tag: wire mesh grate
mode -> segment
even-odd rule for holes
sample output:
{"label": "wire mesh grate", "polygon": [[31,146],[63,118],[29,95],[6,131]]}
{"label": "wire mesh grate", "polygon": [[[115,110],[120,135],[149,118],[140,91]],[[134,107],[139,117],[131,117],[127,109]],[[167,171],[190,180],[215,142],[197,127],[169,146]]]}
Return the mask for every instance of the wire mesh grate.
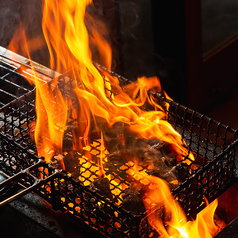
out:
{"label": "wire mesh grate", "polygon": [[[121,164],[117,161],[105,164],[105,172],[112,177],[108,180],[98,179],[100,172],[97,156],[101,153],[101,141],[95,138],[89,147],[84,148],[84,152],[71,151],[76,160],[80,158],[81,164],[77,164],[76,170],[71,173],[63,171],[59,173],[49,181],[37,188],[35,192],[52,204],[52,208],[67,211],[74,216],[105,235],[111,237],[156,237],[156,233],[145,219],[146,215],[143,210],[136,212],[128,211],[125,204],[126,190],[134,181],[130,179],[126,172],[134,166],[131,162]],[[210,203],[225,190],[233,184],[236,179],[236,168],[238,136],[237,131],[177,103],[169,100],[159,94],[154,94],[156,101],[161,105],[169,105],[167,113],[168,119],[174,128],[180,133],[188,148],[195,157],[195,162],[189,163],[187,176],[181,179],[182,183],[172,190],[174,196],[180,203],[187,214],[193,217],[204,205],[204,195]],[[0,111],[0,134],[1,138],[0,157],[0,169],[5,173],[11,176],[30,166],[38,161],[34,137],[34,125],[36,120],[35,109],[35,90],[28,92],[4,107]],[[71,88],[73,82],[68,74],[60,76],[59,87],[64,95],[72,95]],[[48,167],[43,166],[32,172],[38,177],[43,178],[48,176]],[[129,81],[110,72],[111,75],[119,78],[121,85],[126,85]],[[93,160],[89,165],[84,153],[91,153]],[[111,88],[108,88],[107,78],[104,77],[108,93],[108,97],[112,97]],[[65,139],[70,138],[72,134],[70,130],[66,130]],[[142,163],[141,170],[147,169]],[[27,185],[29,178],[25,178]],[[73,124],[71,120],[69,128]]]}

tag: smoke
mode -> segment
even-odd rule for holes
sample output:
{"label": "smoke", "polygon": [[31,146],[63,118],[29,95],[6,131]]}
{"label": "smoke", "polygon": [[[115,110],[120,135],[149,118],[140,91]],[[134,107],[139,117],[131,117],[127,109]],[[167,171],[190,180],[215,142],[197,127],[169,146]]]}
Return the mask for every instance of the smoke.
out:
{"label": "smoke", "polygon": [[[88,15],[92,16],[96,21],[96,27],[99,33],[110,45],[112,49],[112,62],[111,69],[116,72],[132,79],[145,75],[150,76],[155,73],[149,73],[154,66],[153,44],[150,11],[150,4],[142,1],[126,1],[94,0],[92,5],[87,8]],[[0,18],[1,22],[0,29],[0,44],[5,47],[8,48],[12,38],[14,36],[19,46],[18,53],[28,58],[26,53],[22,50],[24,42],[21,29],[19,31],[19,26],[25,29],[26,38],[32,42],[31,46],[31,58],[35,61],[49,67],[49,57],[48,50],[46,46],[42,31],[42,1],[38,0],[2,0],[0,3]],[[93,60],[100,63],[100,55],[91,42],[90,46],[93,52]]]}
{"label": "smoke", "polygon": [[0,28],[0,38],[1,46],[5,47],[9,47],[8,46],[20,22],[21,17],[19,11],[20,13],[20,4],[14,4],[14,2],[12,1],[1,1],[0,4],[0,23],[1,21]]}
{"label": "smoke", "polygon": [[138,26],[141,21],[142,15],[142,13],[140,7],[135,3],[130,1],[128,2],[123,2],[120,4],[121,20],[121,25],[123,26],[123,30],[122,28],[121,32],[124,36],[125,35],[131,36],[135,38],[135,37],[132,32]]}
{"label": "smoke", "polygon": [[[90,28],[94,28],[100,35],[103,38],[107,41],[111,48],[112,59],[111,68],[114,72],[120,73],[120,66],[121,62],[119,50],[120,46],[120,41],[118,35],[119,26],[118,21],[118,10],[116,5],[114,1],[106,0],[93,0],[93,5],[88,6],[86,10],[88,14],[86,14],[85,23],[88,29],[90,35]],[[90,43],[90,48],[92,52],[93,61],[94,61],[100,64],[101,63],[100,56],[91,41]],[[90,17],[94,19],[93,25],[90,21]]]}
{"label": "smoke", "polygon": [[11,43],[13,38],[17,44],[17,53],[26,57],[29,57],[24,50],[24,36],[22,30],[23,28],[25,32],[26,38],[32,41],[31,58],[36,61],[44,65],[48,66],[48,53],[44,39],[41,26],[42,14],[42,2],[39,0],[20,0],[22,1],[14,0],[4,0],[0,2],[0,22],[1,20],[0,29],[0,43],[2,47],[8,48]]}

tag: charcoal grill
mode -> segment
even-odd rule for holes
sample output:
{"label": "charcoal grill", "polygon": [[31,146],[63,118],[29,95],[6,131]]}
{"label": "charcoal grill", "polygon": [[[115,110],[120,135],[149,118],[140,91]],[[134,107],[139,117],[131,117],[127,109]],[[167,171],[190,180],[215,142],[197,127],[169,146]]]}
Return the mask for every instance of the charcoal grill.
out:
{"label": "charcoal grill", "polygon": [[[44,162],[44,158],[37,157],[35,144],[29,133],[32,121],[36,121],[35,106],[35,88],[23,78],[27,76],[29,80],[33,79],[29,61],[14,57],[15,61],[11,59],[12,54],[7,51],[2,52],[0,65],[1,81],[1,98],[0,121],[0,171],[10,178],[0,189],[4,194],[18,182],[24,189],[18,194],[14,195],[3,202],[4,204],[32,190],[38,195],[51,204],[54,210],[68,211],[75,218],[108,237],[156,237],[156,233],[147,221],[145,213],[135,214],[126,210],[96,190],[84,185],[65,171],[53,168],[49,163]],[[162,94],[154,93],[156,99],[161,105],[168,104],[168,120],[176,130],[180,133],[188,148],[195,157],[195,162],[190,164],[190,176],[172,192],[175,198],[181,205],[188,216],[193,217],[205,206],[204,197],[211,202],[237,181],[237,161],[238,135],[237,131],[212,119],[170,100],[165,98]],[[60,77],[62,91],[70,87],[69,74],[60,75],[45,68],[39,68],[39,76],[43,83],[48,83],[54,76]],[[93,165],[86,169],[90,175],[81,174],[85,181],[91,176],[95,176]],[[128,80],[112,72],[107,72],[117,77],[122,85],[128,84]],[[91,150],[100,152],[101,143],[97,141],[91,145]],[[123,191],[114,184],[114,189],[120,189],[118,200]],[[100,71],[107,70],[100,67]]]}

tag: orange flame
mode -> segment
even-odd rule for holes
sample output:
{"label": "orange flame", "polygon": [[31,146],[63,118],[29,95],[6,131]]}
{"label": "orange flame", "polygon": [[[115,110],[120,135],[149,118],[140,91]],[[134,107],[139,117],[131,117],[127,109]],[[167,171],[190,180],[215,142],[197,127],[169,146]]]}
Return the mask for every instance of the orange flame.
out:
{"label": "orange flame", "polygon": [[[111,63],[111,50],[109,45],[103,36],[98,33],[96,21],[85,11],[87,6],[92,2],[90,0],[76,1],[69,0],[65,1],[50,1],[46,0],[44,5],[43,24],[43,29],[45,37],[51,56],[51,66],[61,72],[64,70],[75,69],[74,74],[79,76],[79,80],[82,87],[75,87],[74,91],[77,95],[80,106],[80,110],[77,120],[84,123],[81,136],[86,139],[90,130],[91,120],[91,116],[105,118],[110,127],[116,122],[121,121],[129,125],[131,130],[135,132],[143,138],[151,139],[158,138],[174,145],[175,149],[178,153],[186,156],[188,152],[185,148],[180,136],[164,118],[166,117],[165,113],[160,106],[156,105],[152,98],[147,92],[150,89],[155,89],[161,91],[160,81],[155,77],[149,78],[139,78],[137,82],[126,86],[122,89],[119,85],[118,79],[104,73],[104,75],[108,81],[108,86],[113,85],[116,93],[110,100],[105,91],[105,83],[103,77],[92,62],[92,53],[89,47],[90,43],[96,45],[104,66],[110,69]],[[154,106],[156,110],[152,112],[144,111],[138,108],[146,102],[147,100]],[[90,27],[85,25],[88,20],[90,23]],[[76,85],[80,85],[78,81],[75,79]],[[60,105],[65,104],[61,99]],[[189,158],[193,159],[191,153]],[[68,110],[63,105],[64,110]]]}
{"label": "orange flame", "polygon": [[[210,238],[215,235],[218,229],[213,220],[214,215],[217,205],[218,201],[216,200],[209,205],[198,214],[196,220],[188,222],[186,217],[183,211],[177,202],[172,195],[168,186],[165,181],[157,177],[151,176],[143,172],[139,172],[135,164],[133,171],[130,171],[130,175],[132,175],[136,181],[142,184],[148,185],[148,188],[144,192],[143,200],[148,214],[147,218],[152,227],[163,237],[176,238]],[[163,216],[167,216],[166,221],[163,221],[159,214],[158,209],[163,207],[165,211]]]}
{"label": "orange flame", "polygon": [[[90,129],[92,123],[96,123],[96,118],[104,118],[110,126],[119,121],[123,122],[129,126],[131,131],[136,133],[140,137],[148,139],[153,139],[157,138],[173,145],[175,152],[187,157],[188,153],[180,136],[166,120],[166,114],[161,106],[156,103],[152,95],[147,92],[151,89],[161,92],[161,86],[158,78],[154,77],[148,78],[144,77],[140,78],[134,83],[124,86],[126,87],[120,88],[118,79],[104,72],[99,71],[92,62],[92,54],[89,45],[94,45],[104,66],[110,69],[111,61],[111,49],[104,36],[97,31],[97,24],[95,19],[86,12],[86,8],[91,4],[92,0],[81,0],[83,1],[71,0],[60,1],[52,0],[44,0],[42,27],[45,39],[49,49],[51,64],[51,68],[59,72],[71,70],[75,80],[73,91],[77,95],[79,106],[78,112],[72,109],[75,118],[81,125],[75,136],[84,138],[84,144],[90,143],[87,140]],[[58,87],[56,77],[50,84],[42,84],[35,76],[36,94],[36,103],[37,121],[35,139],[39,155],[45,157],[48,162],[54,154],[62,153],[62,141],[64,132],[66,128],[67,117],[72,103],[70,98],[65,99]],[[145,111],[140,108],[147,101],[154,107],[155,111]],[[74,148],[82,148],[81,142],[76,138]],[[113,92],[108,99],[108,89],[111,90],[113,87]],[[190,160],[194,159],[192,153],[189,153]]]}
{"label": "orange flame", "polygon": [[[51,58],[51,68],[60,72],[71,69],[75,86],[73,90],[78,99],[79,109],[74,108],[70,98],[65,98],[59,89],[57,83],[58,77],[49,83],[44,83],[38,78],[32,64],[32,70],[36,87],[36,105],[37,121],[35,131],[35,139],[39,156],[43,156],[49,162],[54,154],[62,154],[62,143],[68,117],[68,111],[71,110],[71,117],[79,122],[78,131],[73,133],[75,138],[74,149],[82,148],[80,137],[84,138],[84,146],[89,145],[88,136],[90,131],[92,114],[95,122],[95,117],[100,118],[104,118],[110,126],[119,121],[123,122],[129,126],[130,130],[142,138],[151,139],[157,138],[174,145],[174,149],[177,153],[185,156],[189,154],[180,136],[166,120],[166,114],[162,107],[158,105],[152,95],[147,92],[151,89],[161,92],[161,86],[159,80],[155,77],[148,78],[144,77],[140,78],[135,82],[120,88],[118,79],[105,72],[101,72],[96,68],[92,62],[92,54],[89,47],[91,41],[97,47],[102,61],[106,67],[110,68],[111,60],[111,50],[106,40],[96,30],[96,24],[94,19],[84,12],[90,1],[51,1],[45,0],[44,5],[44,10],[42,27]],[[29,42],[22,29],[22,38],[24,42],[24,52],[30,58]],[[155,111],[145,111],[141,109],[145,102],[149,102],[154,107]],[[85,21],[86,15],[90,20],[91,26],[86,29]],[[13,39],[11,46],[12,50],[16,49]],[[113,89],[113,93],[108,98],[108,91]],[[190,152],[189,157],[193,160],[193,156]]]}
{"label": "orange flame", "polygon": [[[36,106],[37,120],[35,132],[35,139],[39,155],[50,161],[54,154],[62,154],[62,144],[64,133],[67,128],[66,124],[69,118],[69,111],[73,119],[77,121],[78,132],[74,131],[75,140],[74,149],[85,147],[90,144],[88,137],[92,124],[96,125],[97,130],[100,131],[100,125],[97,125],[98,118],[102,118],[110,127],[117,122],[124,122],[131,131],[141,138],[152,139],[158,139],[173,145],[174,150],[181,156],[187,156],[194,161],[193,154],[188,152],[180,134],[176,132],[166,119],[166,113],[149,91],[162,92],[158,78],[154,77],[149,78],[141,77],[135,82],[121,88],[117,78],[97,68],[92,62],[93,54],[89,47],[93,45],[100,57],[102,65],[110,69],[111,63],[111,48],[105,37],[97,31],[96,20],[86,12],[86,8],[91,4],[92,0],[44,0],[42,27],[45,39],[49,50],[51,62],[51,68],[59,72],[71,71],[73,83],[72,91],[77,98],[78,107],[74,108],[72,99],[63,95],[58,86],[58,77],[46,84],[39,81],[35,72],[36,98]],[[135,170],[129,173],[139,182],[150,186],[143,199],[148,212],[148,219],[151,224],[158,232],[166,237],[210,237],[215,230],[212,218],[217,202],[212,203],[200,214],[195,222],[188,222],[184,213],[172,196],[165,182],[157,177],[149,176],[144,172],[139,172]],[[171,217],[167,223],[170,228],[165,228],[162,221],[156,217],[155,209],[163,203]],[[145,103],[149,103],[155,110],[149,111],[141,109]],[[99,176],[103,176],[103,157],[100,157],[99,168],[100,166]],[[101,132],[101,155],[104,147],[103,137]],[[83,146],[80,138],[84,139]],[[25,47],[28,52],[30,47]],[[90,160],[86,160],[89,166]],[[85,169],[85,173],[90,172]]]}

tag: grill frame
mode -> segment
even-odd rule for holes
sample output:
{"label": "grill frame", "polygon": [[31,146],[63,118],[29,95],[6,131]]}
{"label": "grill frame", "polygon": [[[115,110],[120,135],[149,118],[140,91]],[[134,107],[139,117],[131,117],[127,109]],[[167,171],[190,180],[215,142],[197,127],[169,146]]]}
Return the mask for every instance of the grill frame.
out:
{"label": "grill frame", "polygon": [[[165,98],[162,94],[154,93],[155,97],[161,105],[169,103],[168,120],[173,126],[182,136],[191,151],[199,158],[204,158],[199,168],[188,178],[172,192],[174,196],[182,206],[188,216],[194,217],[204,206],[204,196],[211,202],[232,185],[237,179],[237,162],[238,132],[227,126],[177,103]],[[75,217],[79,219],[106,236],[111,237],[147,237],[155,234],[154,230],[148,225],[146,218],[146,214],[134,215],[117,205],[89,187],[83,185],[63,171],[59,173],[44,185],[33,191],[51,204],[53,209],[58,210],[67,211]],[[0,153],[0,158],[5,158],[0,160],[0,169],[10,177],[24,169],[37,162],[39,158],[36,155],[36,148],[29,135],[29,122],[35,119],[35,113],[34,109],[35,101],[34,89],[30,90],[19,98],[7,104],[0,109],[0,127],[1,131],[0,136],[1,140]],[[108,72],[112,75],[117,77],[125,85],[130,81],[112,72]],[[44,173],[44,166],[39,171],[39,179]],[[219,187],[216,186],[216,179],[219,183]]]}

